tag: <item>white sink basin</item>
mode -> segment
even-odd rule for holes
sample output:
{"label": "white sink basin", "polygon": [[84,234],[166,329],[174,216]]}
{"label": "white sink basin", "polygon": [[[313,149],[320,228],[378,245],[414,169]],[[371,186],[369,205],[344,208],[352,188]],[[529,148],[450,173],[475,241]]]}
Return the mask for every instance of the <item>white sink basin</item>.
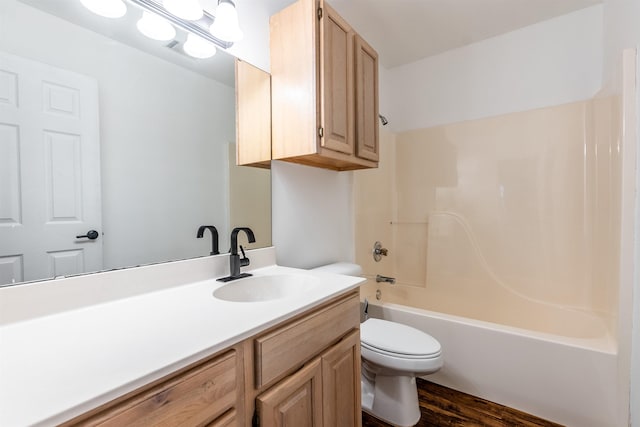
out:
{"label": "white sink basin", "polygon": [[232,281],[217,289],[213,292],[213,296],[218,299],[235,302],[259,302],[268,301],[290,297],[310,290],[319,284],[319,279],[315,277],[301,274],[281,274],[275,275],[253,276]]}

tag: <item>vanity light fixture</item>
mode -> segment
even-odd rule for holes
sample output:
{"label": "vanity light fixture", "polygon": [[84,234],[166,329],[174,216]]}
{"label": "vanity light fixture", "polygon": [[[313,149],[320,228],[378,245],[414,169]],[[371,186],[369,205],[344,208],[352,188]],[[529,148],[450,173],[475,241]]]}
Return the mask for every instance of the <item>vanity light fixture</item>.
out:
{"label": "vanity light fixture", "polygon": [[[215,17],[202,9],[198,0],[125,0],[143,10],[143,16],[137,25],[138,29],[147,36],[158,40],[168,40],[175,37],[175,29],[179,29],[195,37],[188,37],[184,47],[185,53],[198,58],[212,57],[215,53],[215,46],[226,50],[242,38],[242,32],[239,27],[237,14],[234,3],[230,0],[218,0],[218,5]],[[93,12],[106,17],[119,17],[124,15],[128,9],[123,0],[79,0],[83,5]],[[190,8],[198,8],[201,13],[200,17],[192,20],[180,17],[181,12],[175,9],[176,5],[186,6],[186,4],[191,4]],[[218,23],[213,34],[212,32],[214,22]],[[228,18],[230,22],[224,23]],[[214,35],[220,33],[220,37]],[[189,16],[194,18],[195,14]],[[194,38],[198,35],[200,39]],[[207,42],[210,46],[202,42]]]}
{"label": "vanity light fixture", "polygon": [[176,34],[175,28],[165,19],[151,12],[144,11],[141,19],[137,23],[137,27],[140,32],[151,39],[162,41],[167,41],[173,39]]}
{"label": "vanity light fixture", "polygon": [[202,18],[204,12],[199,0],[163,0],[163,5],[166,10],[176,16],[186,20],[195,21]]}
{"label": "vanity light fixture", "polygon": [[127,0],[131,3],[149,12],[152,12],[164,18],[171,23],[177,28],[189,33],[195,34],[223,49],[227,49],[233,45],[233,41],[221,39],[211,34],[210,28],[215,20],[213,16],[205,11],[203,11],[203,16],[198,20],[193,21],[183,19],[167,10],[159,0]]}
{"label": "vanity light fixture", "polygon": [[243,33],[239,27],[237,10],[232,0],[219,0],[213,24],[210,29],[212,35],[219,39],[231,42],[240,41],[243,37]]}
{"label": "vanity light fixture", "polygon": [[183,46],[183,50],[190,56],[201,59],[209,58],[215,55],[216,51],[216,46],[210,42],[197,35],[189,33],[187,39]]}
{"label": "vanity light fixture", "polygon": [[125,4],[122,0],[80,0],[81,4],[89,10],[94,13],[104,17],[111,18],[119,18],[125,15],[127,11],[127,8]]}

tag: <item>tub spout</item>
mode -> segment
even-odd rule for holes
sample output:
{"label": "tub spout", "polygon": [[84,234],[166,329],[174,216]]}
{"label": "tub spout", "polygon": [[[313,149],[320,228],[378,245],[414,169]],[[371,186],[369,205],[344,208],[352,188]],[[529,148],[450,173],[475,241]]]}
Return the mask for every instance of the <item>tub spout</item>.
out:
{"label": "tub spout", "polygon": [[377,274],[379,275],[376,275],[376,282],[381,283],[379,282],[384,282],[392,284],[395,284],[395,278],[381,275]]}

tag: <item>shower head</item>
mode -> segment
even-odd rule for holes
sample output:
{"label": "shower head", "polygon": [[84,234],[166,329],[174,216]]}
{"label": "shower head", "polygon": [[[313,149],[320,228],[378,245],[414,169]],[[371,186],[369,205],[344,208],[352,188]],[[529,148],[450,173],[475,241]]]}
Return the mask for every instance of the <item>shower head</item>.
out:
{"label": "shower head", "polygon": [[383,126],[386,126],[388,123],[388,121],[385,116],[379,114],[379,117]]}

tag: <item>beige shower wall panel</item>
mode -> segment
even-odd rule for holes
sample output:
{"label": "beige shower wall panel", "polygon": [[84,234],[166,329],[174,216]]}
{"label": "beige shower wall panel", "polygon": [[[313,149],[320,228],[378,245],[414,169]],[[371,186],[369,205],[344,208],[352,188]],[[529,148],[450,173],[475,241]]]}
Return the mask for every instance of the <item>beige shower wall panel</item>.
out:
{"label": "beige shower wall panel", "polygon": [[[365,274],[370,275],[380,274],[393,277],[395,273],[395,267],[393,261],[395,254],[391,224],[395,210],[395,135],[381,126],[379,134],[380,161],[378,168],[354,171],[353,189],[356,253],[356,263],[362,266]],[[375,262],[372,255],[373,246],[376,241],[380,241],[389,251],[390,256],[382,257],[381,262]]]}
{"label": "beige shower wall panel", "polygon": [[595,207],[593,219],[593,262],[591,266],[594,284],[592,297],[595,306],[605,310],[613,306],[612,312],[617,312],[619,273],[621,214],[621,168],[620,131],[622,127],[621,100],[620,96],[596,97],[591,104],[591,115],[589,132],[590,138],[590,166],[594,168],[589,184],[593,189],[593,198],[592,202]]}
{"label": "beige shower wall panel", "polygon": [[[466,284],[465,292],[475,293],[484,287],[488,295],[490,286],[535,301],[610,312],[612,296],[607,264],[612,238],[602,227],[615,227],[612,218],[616,212],[600,206],[607,190],[614,187],[617,165],[606,106],[595,110],[590,100],[565,105],[403,133],[396,137],[396,166],[395,217],[399,225],[392,228],[395,238],[394,249],[404,262],[399,260],[397,275],[405,275],[409,282],[425,277],[428,258],[441,262],[430,262],[426,285],[437,293]],[[403,223],[428,223],[426,232],[403,236]],[[469,280],[468,273],[479,269],[481,273],[475,281]],[[598,123],[598,132],[593,121],[598,114],[606,117]],[[483,283],[482,276],[491,278],[489,287]],[[425,250],[414,250],[422,244]]]}

